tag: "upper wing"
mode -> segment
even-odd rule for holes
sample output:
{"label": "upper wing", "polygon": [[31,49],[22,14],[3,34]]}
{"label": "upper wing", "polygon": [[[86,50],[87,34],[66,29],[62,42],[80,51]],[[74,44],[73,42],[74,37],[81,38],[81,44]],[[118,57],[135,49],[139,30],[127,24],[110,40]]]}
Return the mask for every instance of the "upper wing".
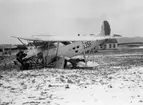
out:
{"label": "upper wing", "polygon": [[32,37],[34,38],[27,38],[14,36],[12,36],[10,37],[21,39],[29,41],[39,41],[39,39]]}
{"label": "upper wing", "polygon": [[28,38],[20,37],[12,36],[12,37],[25,40],[32,41],[47,41],[45,42],[50,41],[94,41],[108,39],[115,39],[115,37],[107,36],[97,36],[99,37],[92,36],[43,36],[39,37],[41,36],[37,37]]}

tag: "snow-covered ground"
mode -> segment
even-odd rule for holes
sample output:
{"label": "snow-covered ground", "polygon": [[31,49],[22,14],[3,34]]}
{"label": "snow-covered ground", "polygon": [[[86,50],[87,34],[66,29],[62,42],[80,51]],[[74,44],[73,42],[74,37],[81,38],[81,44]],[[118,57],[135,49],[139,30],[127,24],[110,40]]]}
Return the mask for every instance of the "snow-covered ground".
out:
{"label": "snow-covered ground", "polygon": [[[108,56],[109,57],[103,57],[97,58],[99,65],[92,70],[74,70],[45,69],[37,70],[17,71],[19,70],[5,71],[1,72],[0,77],[0,105],[143,105],[143,70],[142,61],[138,62],[135,60],[139,60],[140,56],[134,56],[136,57],[131,56],[126,59],[125,56],[121,58],[121,57],[112,58]],[[102,65],[103,61],[105,64]]]}
{"label": "snow-covered ground", "polygon": [[21,72],[14,71],[7,74],[2,74],[2,76],[0,82],[0,97],[1,105],[33,105],[37,104],[42,105],[42,104],[49,105],[89,105],[141,105],[143,104],[143,67],[138,67],[140,68],[134,68],[126,70],[122,70],[116,73],[112,74],[104,74],[96,73],[99,71],[93,71],[93,70],[86,72],[88,71],[76,70],[55,70],[53,69],[49,70],[45,69],[38,71],[39,70],[31,71],[19,71]]}

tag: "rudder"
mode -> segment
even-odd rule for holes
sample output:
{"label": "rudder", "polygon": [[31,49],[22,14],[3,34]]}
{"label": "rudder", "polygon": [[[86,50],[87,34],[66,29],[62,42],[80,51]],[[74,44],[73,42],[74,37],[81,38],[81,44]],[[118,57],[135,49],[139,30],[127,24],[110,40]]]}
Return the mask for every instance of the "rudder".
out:
{"label": "rudder", "polygon": [[104,20],[106,21],[103,21],[103,23],[101,27],[100,37],[101,36],[109,36],[111,32],[111,29],[109,24],[108,21]]}

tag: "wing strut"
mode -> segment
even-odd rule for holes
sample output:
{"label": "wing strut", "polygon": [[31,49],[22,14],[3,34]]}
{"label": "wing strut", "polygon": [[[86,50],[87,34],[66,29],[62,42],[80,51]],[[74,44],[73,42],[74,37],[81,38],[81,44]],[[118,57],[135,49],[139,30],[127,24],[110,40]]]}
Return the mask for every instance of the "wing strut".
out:
{"label": "wing strut", "polygon": [[22,44],[26,46],[26,44],[21,41],[20,38],[17,38]]}
{"label": "wing strut", "polygon": [[83,56],[85,61],[85,66],[87,66],[87,61],[86,56],[86,52],[83,52]]}
{"label": "wing strut", "polygon": [[56,57],[57,57],[59,48],[59,41],[58,41],[56,53]]}
{"label": "wing strut", "polygon": [[91,49],[90,52],[90,58],[92,55],[92,61],[94,64],[95,58],[94,53],[94,49]]}
{"label": "wing strut", "polygon": [[16,38],[27,48],[28,48],[26,44],[21,41],[20,38]]}
{"label": "wing strut", "polygon": [[[44,65],[48,64],[48,60],[47,59],[51,59],[51,55],[50,57],[49,55],[49,51],[51,42],[48,42],[47,51],[46,59],[45,56],[44,59]],[[50,58],[47,57],[49,56]]]}
{"label": "wing strut", "polygon": [[91,52],[93,60],[93,64],[95,60],[94,59],[94,50],[92,48]]}
{"label": "wing strut", "polygon": [[48,42],[48,48],[47,57],[49,54],[50,44],[52,43]]}
{"label": "wing strut", "polygon": [[[58,56],[59,44],[59,40],[57,44],[56,56],[56,61],[58,61]],[[57,62],[56,65],[57,67]]]}
{"label": "wing strut", "polygon": [[92,61],[94,64],[95,58],[94,53],[94,49],[91,49],[88,54],[90,56],[88,58],[92,59],[89,61]]}

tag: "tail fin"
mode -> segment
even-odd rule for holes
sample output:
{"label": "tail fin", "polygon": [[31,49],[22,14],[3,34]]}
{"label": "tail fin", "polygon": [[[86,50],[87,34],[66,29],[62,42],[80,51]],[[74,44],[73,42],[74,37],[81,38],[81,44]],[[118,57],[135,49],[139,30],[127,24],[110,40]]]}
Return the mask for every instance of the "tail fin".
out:
{"label": "tail fin", "polygon": [[109,36],[111,32],[111,29],[109,24],[108,21],[103,21],[103,23],[101,27],[101,31],[99,35],[102,36]]}

